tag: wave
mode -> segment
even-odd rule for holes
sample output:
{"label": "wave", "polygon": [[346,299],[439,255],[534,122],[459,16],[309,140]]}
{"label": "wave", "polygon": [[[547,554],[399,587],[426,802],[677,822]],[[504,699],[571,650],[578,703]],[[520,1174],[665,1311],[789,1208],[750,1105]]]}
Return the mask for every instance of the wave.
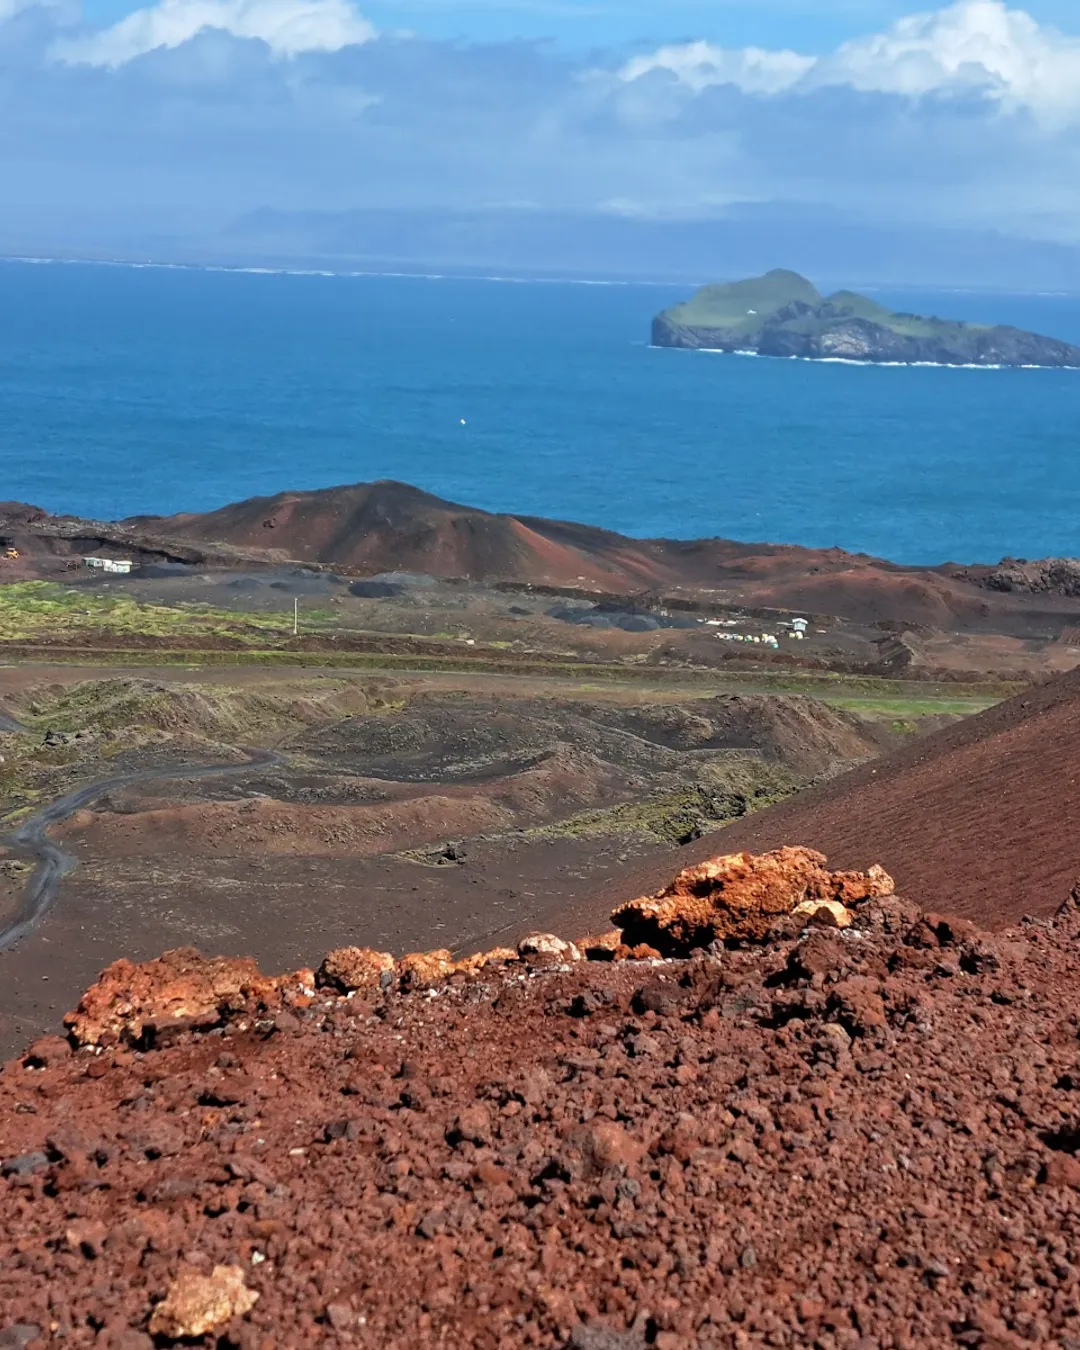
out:
{"label": "wave", "polygon": [[570,285],[596,287],[645,287],[670,289],[672,282],[643,279],[606,279],[571,277],[526,277],[498,274],[443,273],[371,269],[329,269],[157,261],[149,260],[47,257],[20,255],[0,255],[0,264],[107,267],[137,270],[163,270],[271,276],[292,276],[348,279],[353,278],[384,278],[435,281],[468,281],[520,285]]}
{"label": "wave", "polygon": [[736,350],[705,348],[685,348],[669,347],[659,344],[648,344],[651,350],[672,350],[691,351],[697,353],[775,361],[792,361],[816,364],[834,364],[852,367],[878,369],[882,368],[997,371],[1008,370],[1080,370],[1076,367],[1027,364],[1012,366],[999,363],[959,363],[920,361],[912,362],[863,360],[839,357],[809,357],[799,356],[779,357],[751,350]]}

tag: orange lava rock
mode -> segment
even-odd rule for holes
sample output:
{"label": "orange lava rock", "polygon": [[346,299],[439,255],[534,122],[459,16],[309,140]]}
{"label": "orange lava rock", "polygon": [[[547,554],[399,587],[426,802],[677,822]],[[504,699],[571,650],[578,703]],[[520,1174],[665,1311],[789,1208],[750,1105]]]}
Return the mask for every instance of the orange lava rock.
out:
{"label": "orange lava rock", "polygon": [[218,1265],[208,1277],[191,1268],[182,1269],[172,1284],[164,1301],[155,1308],[149,1322],[150,1335],[171,1338],[192,1338],[204,1335],[249,1312],[260,1296],[245,1286],[243,1270],[239,1267]]}
{"label": "orange lava rock", "polygon": [[805,847],[786,847],[761,855],[739,853],[718,857],[680,872],[671,884],[656,895],[633,900],[614,911],[612,918],[628,947],[648,944],[667,956],[677,956],[721,938],[764,940],[776,920],[808,902],[852,902],[892,894],[893,880],[877,865],[866,873],[828,872],[824,855]]}
{"label": "orange lava rock", "polygon": [[883,898],[893,894],[895,889],[893,878],[878,864],[874,864],[864,872],[830,872],[830,898],[846,906],[850,906],[869,899]]}
{"label": "orange lava rock", "polygon": [[587,960],[594,961],[611,961],[615,959],[616,952],[622,945],[622,933],[617,929],[611,929],[607,933],[589,936],[579,940],[577,944]]}
{"label": "orange lava rock", "polygon": [[313,993],[314,975],[309,969],[278,977],[263,976],[253,958],[206,957],[193,948],[181,948],[141,965],[122,959],[109,966],[83,996],[77,1009],[66,1016],[65,1023],[77,1045],[108,1046],[122,1041],[137,1042],[147,1033],[166,1026],[172,1030],[208,1029],[236,1012],[262,1013],[291,1006],[307,1006]]}
{"label": "orange lava rock", "polygon": [[518,953],[513,948],[497,948],[490,951],[474,954],[454,964],[455,971],[469,974],[480,971],[489,966],[518,962]]}
{"label": "orange lava rock", "polygon": [[369,948],[345,947],[327,953],[317,973],[318,985],[331,987],[345,993],[378,989],[385,972],[393,972],[395,963],[392,955]]}
{"label": "orange lava rock", "polygon": [[622,1126],[610,1121],[598,1121],[582,1128],[576,1134],[575,1141],[581,1149],[586,1161],[595,1172],[601,1173],[611,1166],[627,1166],[640,1162],[646,1153],[645,1146],[629,1134]]}
{"label": "orange lava rock", "polygon": [[447,978],[455,970],[451,952],[445,948],[429,952],[410,953],[401,958],[397,965],[397,970],[402,988],[407,989],[431,986]]}

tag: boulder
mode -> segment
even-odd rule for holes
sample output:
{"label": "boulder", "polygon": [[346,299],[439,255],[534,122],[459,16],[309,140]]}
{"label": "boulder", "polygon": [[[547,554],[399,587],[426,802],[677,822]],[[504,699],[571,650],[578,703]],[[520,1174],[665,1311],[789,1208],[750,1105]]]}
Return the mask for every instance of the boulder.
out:
{"label": "boulder", "polygon": [[572,942],[549,933],[536,933],[527,936],[518,943],[517,954],[524,959],[535,958],[549,958],[562,963],[571,963],[580,961],[582,957],[578,947]]}
{"label": "boulder", "polygon": [[839,929],[849,928],[853,921],[852,912],[837,900],[807,900],[796,906],[792,912],[795,917],[804,919],[809,925]]}
{"label": "boulder", "polygon": [[838,909],[893,893],[893,880],[877,865],[865,873],[829,872],[824,855],[805,847],[786,847],[761,855],[739,853],[721,856],[681,871],[671,884],[656,894],[633,900],[614,911],[612,921],[621,930],[626,947],[648,946],[667,956],[680,956],[720,939],[764,940],[778,919],[805,904],[837,903]]}
{"label": "boulder", "polygon": [[391,954],[368,948],[344,947],[327,953],[317,973],[316,979],[320,986],[333,988],[343,993],[376,990],[384,983],[383,976],[388,972],[392,975],[395,963]]}
{"label": "boulder", "polygon": [[446,979],[455,970],[451,952],[445,948],[433,951],[412,953],[403,956],[396,967],[402,990],[429,987]]}
{"label": "boulder", "polygon": [[290,1007],[308,1006],[314,993],[314,974],[308,969],[277,977],[264,976],[252,958],[206,957],[195,948],[182,948],[140,965],[122,958],[108,967],[82,998],[76,1010],[65,1016],[65,1025],[77,1046],[107,1046],[122,1042],[138,1043],[158,1027],[167,1026],[172,1030],[208,1029],[241,1012],[261,1015]]}
{"label": "boulder", "polygon": [[468,974],[481,971],[490,966],[518,962],[518,954],[513,948],[496,948],[489,951],[475,954],[458,961],[453,969],[457,972]]}

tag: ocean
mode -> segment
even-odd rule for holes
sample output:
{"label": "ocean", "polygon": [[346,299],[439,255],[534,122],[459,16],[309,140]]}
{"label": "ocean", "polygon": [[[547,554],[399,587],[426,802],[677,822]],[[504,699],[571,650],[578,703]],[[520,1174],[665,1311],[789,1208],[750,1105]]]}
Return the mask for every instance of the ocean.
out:
{"label": "ocean", "polygon": [[[680,287],[385,276],[334,276],[147,267],[0,262],[0,497],[96,518],[207,509],[250,495],[382,478],[400,479],[466,504],[594,523],[637,536],[720,536],[866,551],[903,562],[977,561],[1080,553],[1080,371],[860,367],[652,349],[648,343],[651,316],[688,292]],[[881,293],[878,297],[898,309],[1021,326],[1080,343],[1080,297]]]}

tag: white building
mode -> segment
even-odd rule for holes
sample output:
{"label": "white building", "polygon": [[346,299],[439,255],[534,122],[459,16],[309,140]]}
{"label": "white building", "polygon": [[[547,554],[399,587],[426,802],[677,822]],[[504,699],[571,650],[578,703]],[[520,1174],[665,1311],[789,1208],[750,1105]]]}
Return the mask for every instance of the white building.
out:
{"label": "white building", "polygon": [[133,565],[132,560],[120,560],[91,556],[83,557],[83,563],[88,568],[114,574],[127,574],[131,572]]}

